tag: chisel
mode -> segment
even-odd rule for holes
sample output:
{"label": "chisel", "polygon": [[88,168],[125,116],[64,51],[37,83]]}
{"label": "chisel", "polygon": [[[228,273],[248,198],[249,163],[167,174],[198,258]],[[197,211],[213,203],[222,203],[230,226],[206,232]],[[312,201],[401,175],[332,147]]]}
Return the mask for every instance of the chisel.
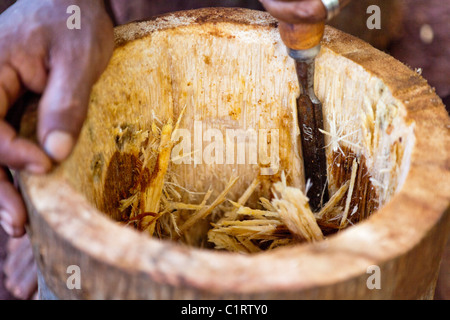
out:
{"label": "chisel", "polygon": [[279,31],[282,39],[288,50],[289,56],[294,59],[301,92],[297,102],[297,108],[298,122],[300,131],[305,174],[305,179],[310,186],[307,195],[309,199],[309,203],[312,211],[317,212],[328,200],[327,173],[327,166],[324,141],[324,136],[319,129],[323,129],[323,121],[322,104],[316,96],[314,92],[314,82],[315,58],[320,50],[320,42],[323,36],[324,30],[324,23],[298,24],[294,25],[283,22],[279,22]]}

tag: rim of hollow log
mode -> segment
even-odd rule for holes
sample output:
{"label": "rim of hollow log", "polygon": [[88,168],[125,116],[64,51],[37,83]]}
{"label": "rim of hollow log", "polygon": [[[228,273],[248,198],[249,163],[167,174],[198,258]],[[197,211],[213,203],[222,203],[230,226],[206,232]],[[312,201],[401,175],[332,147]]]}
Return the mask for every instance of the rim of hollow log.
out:
{"label": "rim of hollow log", "polygon": [[[55,241],[61,241],[76,252],[68,254],[66,262],[70,264],[104,265],[107,271],[136,275],[143,284],[153,283],[179,287],[187,287],[219,294],[240,294],[296,291],[337,284],[355,277],[367,277],[367,268],[372,265],[382,266],[391,260],[407,254],[429,236],[440,221],[447,229],[450,198],[450,121],[442,102],[421,76],[390,56],[375,49],[363,41],[327,26],[322,50],[330,50],[361,66],[365,71],[381,80],[401,107],[406,108],[406,122],[414,125],[415,145],[412,152],[409,173],[403,186],[385,206],[367,220],[321,242],[302,244],[253,255],[245,255],[186,247],[167,241],[160,241],[118,225],[88,203],[84,197],[62,180],[46,176],[21,175],[21,187],[26,199],[30,217],[32,239],[40,232],[46,232],[46,246],[50,246]],[[242,9],[207,8],[164,15],[148,21],[132,23],[116,28],[116,46],[147,35],[156,30],[196,24],[236,23],[258,28],[276,28],[277,22],[266,13]],[[37,259],[40,266],[52,264],[52,257],[45,251]],[[67,278],[66,270],[55,267],[53,271]],[[39,199],[39,213],[33,204],[33,199]],[[58,291],[54,283],[52,290]],[[83,262],[88,258],[92,262]],[[55,266],[61,264],[55,260]]]}

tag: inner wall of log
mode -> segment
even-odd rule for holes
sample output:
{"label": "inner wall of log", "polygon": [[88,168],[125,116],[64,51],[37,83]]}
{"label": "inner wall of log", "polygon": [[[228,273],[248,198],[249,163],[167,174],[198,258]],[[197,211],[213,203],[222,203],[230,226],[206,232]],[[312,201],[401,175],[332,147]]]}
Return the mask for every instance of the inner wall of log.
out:
{"label": "inner wall of log", "polygon": [[[324,118],[325,142],[327,153],[329,187],[332,195],[342,183],[338,167],[343,164],[338,161],[354,154],[360,160],[364,162],[368,176],[363,180],[370,184],[374,190],[370,192],[377,195],[375,209],[383,206],[403,184],[408,174],[411,154],[414,144],[414,124],[405,123],[406,108],[396,100],[380,79],[369,73],[360,66],[344,55],[337,55],[331,49],[327,48],[325,38],[321,53],[316,62],[315,88],[318,98],[322,101],[324,110]],[[336,157],[339,152],[343,157]],[[366,187],[358,184],[358,188]]]}
{"label": "inner wall of log", "polygon": [[[260,196],[269,196],[272,181],[278,180],[282,171],[286,172],[290,184],[300,187],[304,185],[302,162],[298,145],[298,129],[295,124],[295,102],[299,91],[293,64],[287,56],[283,44],[273,41],[277,31],[264,29],[255,36],[238,25],[228,25],[222,29],[216,25],[210,24],[192,30],[188,27],[155,32],[151,35],[117,48],[107,69],[93,90],[89,114],[73,157],[63,166],[69,180],[99,208],[103,207],[104,188],[110,161],[116,152],[132,154],[139,157],[139,146],[126,145],[124,149],[119,148],[115,140],[118,132],[127,128],[135,134],[150,129],[153,121],[164,123],[171,119],[175,122],[182,109],[187,106],[179,127],[192,133],[193,140],[195,122],[200,123],[203,133],[210,129],[218,130],[225,138],[227,129],[278,130],[280,165],[276,175],[264,177],[262,184],[250,201],[256,202]],[[172,169],[182,187],[194,192],[206,192],[210,186],[214,186],[213,198],[224,189],[230,178],[237,174],[240,178],[230,194],[232,199],[238,198],[260,172],[260,166],[251,164],[203,164],[197,165],[173,165]],[[186,193],[186,202],[199,203],[201,196]],[[249,159],[248,148],[245,159]]]}
{"label": "inner wall of log", "polygon": [[[116,49],[107,69],[93,89],[88,117],[73,155],[60,169],[75,188],[99,209],[120,221],[119,202],[130,195],[129,189],[135,184],[142,148],[147,141],[141,134],[151,128],[153,122],[161,123],[176,122],[182,110],[186,108],[179,127],[194,134],[196,120],[204,132],[208,129],[217,129],[225,137],[227,129],[278,130],[280,163],[277,174],[266,177],[249,202],[255,204],[260,196],[271,197],[270,186],[285,170],[290,185],[304,188],[303,170],[296,117],[296,98],[299,92],[293,61],[289,59],[276,29],[246,30],[244,26],[222,23],[155,31],[151,35],[122,45]],[[331,195],[349,178],[349,171],[343,167],[356,157],[360,165],[350,210],[357,207],[359,216],[365,218],[388,201],[406,177],[413,140],[413,127],[405,124],[403,118],[405,111],[393,98],[382,82],[345,57],[335,54],[324,45],[316,63],[315,89],[324,107],[329,186]],[[232,176],[239,175],[240,179],[228,197],[235,202],[260,172],[260,165],[238,164],[170,165],[182,187],[194,193],[184,193],[185,203],[199,203],[202,197],[194,192],[206,192],[211,185],[216,195],[222,191]],[[250,154],[246,149],[246,160]]]}
{"label": "inner wall of log", "polygon": [[[355,153],[350,149],[341,145],[339,151],[333,151],[331,161],[330,170],[330,174],[333,178],[333,184],[340,187],[341,186],[351,179],[353,161],[356,159],[358,169],[356,174],[355,185],[350,202],[349,211],[351,213],[348,218],[351,223],[357,223],[367,218],[378,209],[379,204],[378,201],[379,198],[376,192],[376,189],[371,180],[372,178],[367,167],[367,161],[364,155]],[[348,195],[340,200],[338,206],[345,207]],[[339,220],[334,223],[339,223]]]}

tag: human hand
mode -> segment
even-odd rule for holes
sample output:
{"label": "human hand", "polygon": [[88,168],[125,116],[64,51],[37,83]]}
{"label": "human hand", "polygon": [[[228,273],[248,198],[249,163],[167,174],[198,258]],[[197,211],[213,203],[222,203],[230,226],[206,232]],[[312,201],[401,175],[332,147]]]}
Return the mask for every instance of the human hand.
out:
{"label": "human hand", "polygon": [[276,18],[281,21],[292,24],[311,23],[315,23],[325,21],[327,18],[327,10],[321,0],[258,0],[262,3],[266,10]]}
{"label": "human hand", "polygon": [[[20,195],[10,182],[7,167],[17,170],[25,170],[32,173],[40,174],[50,171],[53,160],[59,162],[67,158],[71,152],[86,116],[91,88],[106,66],[113,49],[113,27],[101,0],[19,0],[0,16],[0,112],[0,222],[7,233],[13,236],[23,235],[26,218],[26,211]],[[11,125],[4,120],[7,113],[14,103],[26,89],[42,95],[38,108],[38,121],[37,134],[39,145],[19,137]],[[69,16],[66,9],[71,5],[77,5],[81,11],[81,29],[68,29],[66,23]]]}

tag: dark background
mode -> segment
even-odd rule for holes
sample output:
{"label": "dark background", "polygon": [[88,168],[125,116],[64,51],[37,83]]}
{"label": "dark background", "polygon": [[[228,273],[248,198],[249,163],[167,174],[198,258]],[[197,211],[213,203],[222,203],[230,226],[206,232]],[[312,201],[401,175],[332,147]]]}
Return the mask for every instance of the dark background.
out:
{"label": "dark background", "polygon": [[[387,52],[413,69],[421,68],[423,76],[436,91],[443,101],[449,112],[450,95],[450,0],[355,0],[336,18],[329,23],[335,27],[359,37],[380,49]],[[119,25],[130,21],[144,19],[151,16],[177,10],[216,6],[243,7],[261,10],[263,9],[258,0],[134,0],[130,1],[122,0],[111,0],[111,8],[115,14],[115,20]],[[450,300],[450,246],[448,245],[443,260],[435,299]],[[4,281],[3,266],[6,256],[6,249],[7,237],[0,227],[0,300],[13,299],[12,295],[3,287]],[[366,21],[369,16],[366,12],[367,7],[373,4],[378,5],[381,9],[381,30],[369,30],[366,26]],[[0,13],[15,1],[7,0],[0,0]],[[432,36],[424,34],[424,30],[432,30]]]}

